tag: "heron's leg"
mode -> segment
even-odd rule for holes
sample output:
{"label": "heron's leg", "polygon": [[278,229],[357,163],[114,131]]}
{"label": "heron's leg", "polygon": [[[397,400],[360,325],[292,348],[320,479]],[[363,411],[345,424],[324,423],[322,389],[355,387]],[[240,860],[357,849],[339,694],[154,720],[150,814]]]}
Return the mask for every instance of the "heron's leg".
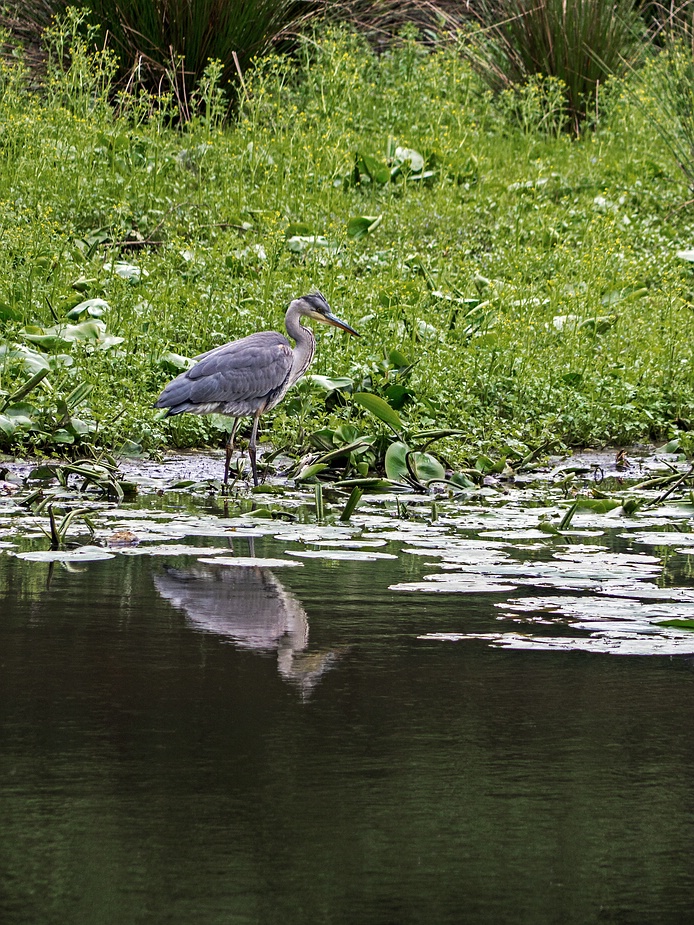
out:
{"label": "heron's leg", "polygon": [[256,461],[256,439],[260,415],[260,411],[257,411],[254,417],[251,436],[248,449],[254,483],[257,488],[258,485],[258,481]]}
{"label": "heron's leg", "polygon": [[232,429],[227,442],[226,449],[226,454],[224,474],[224,485],[228,485],[228,479],[231,459],[233,452],[235,436],[240,417],[235,417]]}

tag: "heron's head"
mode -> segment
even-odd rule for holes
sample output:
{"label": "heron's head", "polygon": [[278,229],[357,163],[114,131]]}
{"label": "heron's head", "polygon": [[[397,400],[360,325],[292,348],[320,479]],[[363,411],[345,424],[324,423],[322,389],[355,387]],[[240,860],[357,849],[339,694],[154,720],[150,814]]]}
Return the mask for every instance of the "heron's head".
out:
{"label": "heron's head", "polygon": [[295,306],[298,308],[299,314],[306,316],[320,322],[330,324],[355,336],[360,336],[354,329],[345,322],[342,321],[333,314],[327,301],[319,291],[315,291],[298,299],[291,303],[290,307]]}

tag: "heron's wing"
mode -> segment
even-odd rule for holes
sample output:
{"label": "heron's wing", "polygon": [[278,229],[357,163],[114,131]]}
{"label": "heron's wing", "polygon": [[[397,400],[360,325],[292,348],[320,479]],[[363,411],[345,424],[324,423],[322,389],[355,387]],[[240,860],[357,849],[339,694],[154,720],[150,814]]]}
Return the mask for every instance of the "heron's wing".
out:
{"label": "heron's wing", "polygon": [[292,368],[293,353],[288,340],[278,332],[260,332],[209,351],[188,371],[180,375],[167,386],[157,401],[156,407],[169,407],[172,412],[203,410],[201,406],[219,406],[208,410],[217,410],[227,414],[240,415],[254,413],[282,393]]}

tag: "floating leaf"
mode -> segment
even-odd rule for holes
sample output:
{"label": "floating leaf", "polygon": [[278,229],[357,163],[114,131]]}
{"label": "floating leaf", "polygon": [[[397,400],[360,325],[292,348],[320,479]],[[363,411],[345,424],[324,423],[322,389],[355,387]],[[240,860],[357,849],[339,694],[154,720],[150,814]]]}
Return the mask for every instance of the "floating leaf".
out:
{"label": "floating leaf", "polygon": [[83,546],[73,550],[53,550],[31,551],[16,553],[11,553],[17,558],[30,561],[45,562],[54,562],[58,561],[67,562],[94,561],[112,559],[116,555],[96,546]]}
{"label": "floating leaf", "polygon": [[301,558],[330,559],[336,560],[359,561],[374,561],[380,559],[398,559],[397,555],[382,552],[353,550],[343,549],[301,550],[296,551],[290,550],[286,550],[287,554]]}
{"label": "floating leaf", "polygon": [[303,563],[292,560],[276,558],[238,557],[221,557],[215,558],[201,557],[197,560],[202,563],[230,567],[253,568],[269,568],[302,566]]}

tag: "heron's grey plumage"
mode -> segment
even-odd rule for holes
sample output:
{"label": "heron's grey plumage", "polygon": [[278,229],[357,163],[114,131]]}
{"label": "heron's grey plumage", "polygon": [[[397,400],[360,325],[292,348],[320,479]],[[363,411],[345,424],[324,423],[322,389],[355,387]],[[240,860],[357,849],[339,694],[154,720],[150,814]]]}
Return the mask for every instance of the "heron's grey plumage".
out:
{"label": "heron's grey plumage", "polygon": [[234,435],[238,421],[241,416],[253,416],[254,420],[249,450],[254,481],[256,485],[255,442],[259,416],[279,403],[287,391],[304,373],[312,361],[315,351],[315,338],[312,331],[299,322],[302,315],[339,327],[357,335],[351,327],[334,316],[322,293],[314,292],[291,302],[285,317],[285,328],[296,344],[293,350],[285,335],[272,331],[255,333],[202,354],[191,369],[181,374],[168,384],[157,400],[155,407],[168,409],[169,416],[186,412],[198,414],[218,413],[236,418],[228,444],[224,478],[227,482]]}
{"label": "heron's grey plumage", "polygon": [[294,353],[286,337],[276,332],[259,332],[206,353],[189,371],[180,375],[166,387],[157,402],[157,407],[167,407],[170,415],[188,412],[200,414],[217,413],[236,417],[255,414],[259,410],[267,410],[279,402],[288,387]]}

